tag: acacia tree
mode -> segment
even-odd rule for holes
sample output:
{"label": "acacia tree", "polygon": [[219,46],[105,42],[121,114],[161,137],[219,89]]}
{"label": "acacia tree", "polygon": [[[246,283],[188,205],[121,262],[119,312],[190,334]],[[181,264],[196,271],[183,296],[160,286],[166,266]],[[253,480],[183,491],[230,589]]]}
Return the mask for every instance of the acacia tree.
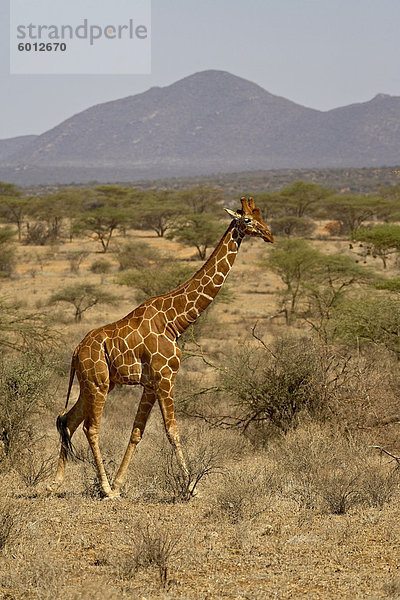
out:
{"label": "acacia tree", "polygon": [[341,225],[342,231],[348,233],[354,231],[366,221],[372,219],[377,213],[380,206],[380,199],[374,196],[351,194],[345,194],[341,195],[335,195],[331,196],[321,203],[318,212],[319,216],[338,221]]}
{"label": "acacia tree", "polygon": [[29,207],[30,199],[26,197],[19,196],[17,197],[11,197],[2,199],[3,204],[2,209],[2,213],[5,219],[8,222],[16,225],[18,234],[18,241],[22,241],[22,227],[27,215],[29,214]]}
{"label": "acacia tree", "polygon": [[400,184],[395,186],[382,186],[378,189],[381,200],[377,212],[378,219],[387,222],[400,221]]}
{"label": "acacia tree", "polygon": [[93,190],[97,195],[99,202],[103,203],[109,207],[120,208],[125,206],[131,202],[134,195],[137,194],[137,190],[132,188],[124,187],[117,185],[99,185],[94,187]]}
{"label": "acacia tree", "polygon": [[350,286],[368,281],[373,277],[368,270],[356,264],[350,257],[343,255],[327,255],[311,247],[308,243],[301,239],[290,239],[282,242],[279,247],[271,250],[269,259],[262,264],[271,267],[281,278],[286,287],[282,293],[282,305],[287,324],[291,324],[298,313],[307,320],[311,326],[326,338],[327,334],[327,322],[330,318],[333,310]]}
{"label": "acacia tree", "polygon": [[46,236],[49,241],[54,241],[60,238],[62,225],[67,213],[67,208],[64,199],[56,194],[50,194],[39,198],[32,199],[29,209],[29,215],[35,219],[46,224]]}
{"label": "acacia tree", "polygon": [[279,194],[283,205],[285,207],[286,213],[299,217],[303,217],[318,203],[332,194],[332,190],[323,187],[317,184],[299,180],[285,187]]}
{"label": "acacia tree", "polygon": [[163,237],[169,228],[170,229],[177,217],[182,214],[183,210],[182,202],[177,197],[175,193],[169,190],[161,190],[147,195],[138,209],[141,224],[143,228],[148,228],[154,230],[158,237]]}
{"label": "acacia tree", "polygon": [[285,235],[289,237],[293,235],[295,236],[304,237],[308,236],[315,230],[316,226],[314,222],[310,219],[288,215],[288,216],[281,217],[270,221],[272,232],[273,230],[274,235]]}
{"label": "acacia tree", "polygon": [[264,193],[254,194],[254,198],[256,205],[260,207],[262,214],[266,220],[277,219],[282,218],[288,216],[287,208],[279,192],[262,192]]}
{"label": "acacia tree", "polygon": [[17,226],[18,236],[18,240],[21,241],[22,235],[22,227],[24,219],[28,213],[28,209],[31,198],[22,195],[21,191],[13,184],[2,182],[0,182],[0,215],[6,222],[14,224]]}
{"label": "acacia tree", "polygon": [[97,240],[101,245],[103,254],[107,252],[112,236],[116,229],[124,226],[129,218],[128,212],[121,209],[117,209],[105,207],[98,207],[84,214],[75,221],[73,229],[74,233],[83,233],[93,239]]}
{"label": "acacia tree", "polygon": [[214,246],[219,240],[225,228],[225,225],[215,220],[214,215],[205,213],[199,214],[192,214],[181,220],[172,227],[168,237],[170,239],[176,239],[184,245],[196,248],[200,260],[205,260],[208,249]]}
{"label": "acacia tree", "polygon": [[326,255],[320,252],[309,278],[304,284],[302,291],[308,305],[302,316],[326,343],[335,333],[335,329],[332,323],[332,316],[337,308],[353,287],[368,283],[374,279],[374,275],[366,268],[359,266],[350,256],[342,255]]}
{"label": "acacia tree", "polygon": [[134,188],[124,187],[117,185],[100,185],[93,188],[95,196],[90,203],[86,203],[85,210],[101,209],[115,214],[119,213],[122,217],[117,228],[124,237],[127,230],[131,228],[136,229],[141,229],[141,221],[142,209],[145,205],[150,195],[148,191],[141,190]]}
{"label": "acacia tree", "polygon": [[0,181],[0,196],[17,196],[21,195],[21,192],[15,184]]}
{"label": "acacia tree", "polygon": [[211,212],[212,207],[215,207],[222,204],[223,196],[222,189],[205,186],[199,186],[188,190],[182,190],[177,196],[183,204],[187,212],[197,214],[201,214]]}
{"label": "acacia tree", "polygon": [[114,295],[104,290],[100,287],[96,285],[87,283],[80,283],[67,286],[62,289],[51,296],[48,302],[51,305],[61,302],[69,303],[73,305],[75,312],[74,316],[76,322],[80,322],[82,318],[82,314],[97,304],[112,304],[116,302],[118,298]]}
{"label": "acacia tree", "polygon": [[387,261],[390,255],[399,251],[400,249],[400,226],[392,224],[386,224],[370,227],[361,227],[354,231],[352,236],[355,241],[362,242],[365,246],[365,255],[371,255],[375,258],[378,257],[382,260],[383,268],[387,268]]}
{"label": "acacia tree", "polygon": [[33,241],[37,242],[36,237],[39,236],[40,243],[43,244],[60,239],[65,231],[65,226],[69,227],[69,236],[71,239],[71,221],[83,212],[84,203],[90,202],[94,195],[93,190],[71,188],[65,187],[54,193],[39,196],[31,197],[27,209],[27,213],[36,223],[28,223],[27,242]]}
{"label": "acacia tree", "polygon": [[285,315],[286,324],[289,325],[293,320],[296,314],[299,301],[301,297],[301,293],[302,287],[309,278],[319,258],[319,252],[310,247],[303,239],[289,239],[281,242],[280,245],[270,250],[268,261],[262,261],[262,266],[270,268],[277,273],[285,285],[285,289],[282,293],[282,309]]}

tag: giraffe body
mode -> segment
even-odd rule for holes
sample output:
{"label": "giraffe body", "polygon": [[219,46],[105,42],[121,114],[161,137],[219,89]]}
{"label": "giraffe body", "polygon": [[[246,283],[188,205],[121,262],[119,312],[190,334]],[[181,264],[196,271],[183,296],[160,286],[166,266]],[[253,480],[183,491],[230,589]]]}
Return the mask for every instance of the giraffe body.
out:
{"label": "giraffe body", "polygon": [[[260,216],[260,211],[255,206],[253,200],[242,199],[242,210],[235,213],[226,209],[234,218],[217,246],[205,264],[186,282],[166,294],[147,300],[122,319],[89,332],[76,348],[72,358],[70,383],[65,411],[57,420],[57,426],[61,434],[62,442],[57,472],[52,490],[63,482],[66,460],[71,438],[77,427],[83,422],[83,428],[94,456],[103,494],[110,498],[118,496],[135,449],[142,437],[152,407],[158,400],[168,438],[174,449],[179,463],[184,473],[188,474],[181,446],[173,405],[173,387],[175,377],[180,365],[181,352],[176,341],[189,325],[194,322],[207,307],[221,288],[232,266],[244,235],[256,235],[271,243],[274,239]],[[111,487],[105,472],[99,446],[99,435],[102,412],[107,395],[116,384],[131,385],[142,385],[143,392],[137,411],[127,449]],[[66,413],[68,401],[75,372],[79,381],[80,393],[76,404]]]}

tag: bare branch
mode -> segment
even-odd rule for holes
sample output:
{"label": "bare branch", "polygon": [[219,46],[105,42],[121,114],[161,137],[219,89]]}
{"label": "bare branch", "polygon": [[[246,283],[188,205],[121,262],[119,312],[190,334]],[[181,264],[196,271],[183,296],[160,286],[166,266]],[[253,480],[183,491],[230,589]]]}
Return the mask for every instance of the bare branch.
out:
{"label": "bare branch", "polygon": [[194,342],[197,347],[200,348],[200,352],[195,352],[185,349],[184,351],[185,359],[194,357],[199,358],[201,358],[204,363],[208,366],[213,367],[211,368],[218,370],[222,370],[220,369],[222,368],[215,364],[210,362],[204,355],[204,351],[201,349],[200,345],[196,342]]}
{"label": "bare branch", "polygon": [[[253,337],[259,342],[260,342],[263,347],[276,359],[277,358],[275,354],[273,352],[264,342],[261,338],[256,335],[255,330],[257,326],[258,322],[257,320],[256,322],[252,328],[251,332]],[[279,311],[282,312],[284,311]]]}
{"label": "bare branch", "polygon": [[372,448],[377,449],[382,453],[386,454],[387,455],[396,461],[399,466],[400,466],[400,457],[394,455],[381,447],[382,446],[373,445]]}

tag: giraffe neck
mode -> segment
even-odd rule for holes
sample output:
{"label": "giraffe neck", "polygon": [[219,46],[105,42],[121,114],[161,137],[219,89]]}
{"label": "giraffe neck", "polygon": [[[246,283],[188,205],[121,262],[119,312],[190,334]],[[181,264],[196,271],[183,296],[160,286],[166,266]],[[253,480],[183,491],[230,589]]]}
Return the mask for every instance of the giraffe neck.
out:
{"label": "giraffe neck", "polygon": [[174,298],[174,305],[177,309],[178,316],[169,322],[177,338],[190,324],[194,322],[213,300],[223,285],[231,269],[237,255],[243,236],[236,227],[236,222],[232,221],[216,247],[206,262],[189,280],[170,293]]}

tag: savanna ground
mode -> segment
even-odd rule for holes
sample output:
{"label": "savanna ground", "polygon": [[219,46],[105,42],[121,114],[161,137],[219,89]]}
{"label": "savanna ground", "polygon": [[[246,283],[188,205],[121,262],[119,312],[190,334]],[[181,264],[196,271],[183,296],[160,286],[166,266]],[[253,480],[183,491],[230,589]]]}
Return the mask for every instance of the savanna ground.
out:
{"label": "savanna ground", "polygon": [[[97,243],[82,238],[50,247],[18,245],[18,262],[13,278],[2,280],[2,294],[31,310],[49,309],[62,338],[46,380],[46,400],[38,394],[29,425],[31,450],[18,449],[13,459],[4,460],[1,472],[0,597],[6,599],[69,599],[176,598],[199,599],[236,598],[263,599],[400,598],[400,498],[397,460],[373,447],[378,445],[397,457],[399,453],[399,425],[392,416],[398,414],[398,369],[396,360],[380,348],[352,355],[351,374],[330,398],[330,409],[299,412],[295,427],[250,426],[238,428],[225,415],[235,414],[227,385],[221,396],[218,365],[256,364],[259,350],[265,351],[290,330],[293,339],[301,340],[306,328],[303,321],[287,325],[279,312],[282,281],[259,260],[273,250],[259,239],[245,242],[227,282],[232,293],[226,302],[216,304],[197,342],[186,341],[186,357],[178,374],[176,403],[181,435],[193,477],[199,476],[198,494],[184,502],[185,491],[163,431],[159,409],[155,406],[143,439],[132,462],[121,500],[101,500],[87,443],[80,429],[73,438],[79,460],[68,464],[65,483],[61,492],[50,495],[45,489],[54,472],[59,446],[54,420],[64,406],[71,352],[88,330],[123,316],[137,304],[134,289],[116,283],[118,264],[112,246],[107,254],[99,255]],[[114,389],[105,407],[100,440],[107,471],[112,475],[119,463],[128,440],[140,389]],[[84,313],[82,322],[74,323],[72,307],[64,303],[47,308],[48,298],[65,285],[81,281],[98,284],[119,297],[115,305],[98,305]],[[125,237],[116,236],[115,242],[144,241],[165,255],[184,260],[195,270],[200,266],[192,250],[147,231],[129,231]],[[317,237],[309,243],[329,254],[348,254],[348,240]],[[101,256],[113,265],[108,273],[93,273],[89,266]],[[70,252],[85,251],[83,262],[75,273],[70,271]],[[398,273],[393,259],[388,268],[388,275]],[[73,385],[72,402],[77,398],[77,385]],[[196,397],[197,390],[210,390]]]}

